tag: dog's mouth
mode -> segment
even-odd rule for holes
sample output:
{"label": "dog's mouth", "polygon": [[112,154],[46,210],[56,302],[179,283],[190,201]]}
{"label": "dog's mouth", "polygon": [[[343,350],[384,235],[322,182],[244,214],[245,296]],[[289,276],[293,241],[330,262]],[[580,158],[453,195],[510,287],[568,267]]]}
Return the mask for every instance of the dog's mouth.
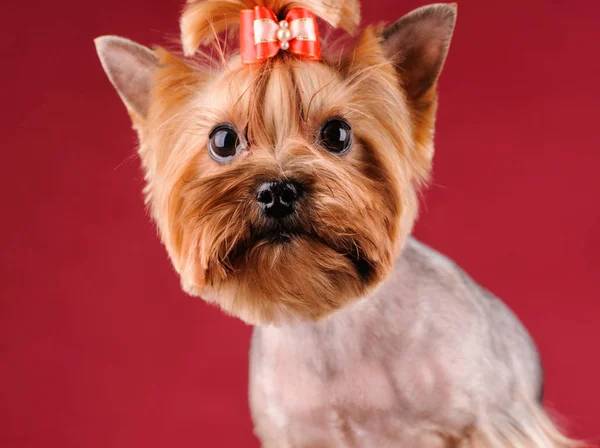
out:
{"label": "dog's mouth", "polygon": [[294,239],[307,238],[311,235],[307,233],[299,230],[294,230],[279,226],[267,232],[261,232],[250,238],[254,243],[254,245],[263,244],[283,244],[292,242]]}
{"label": "dog's mouth", "polygon": [[[263,230],[250,229],[250,236],[237,242],[227,256],[226,264],[234,268],[229,273],[233,273],[248,261],[248,255],[253,250],[262,247],[284,246],[289,245],[298,240],[309,240],[332,249],[350,262],[362,282],[368,284],[374,279],[376,268],[375,263],[367,257],[360,244],[356,240],[340,241],[336,244],[322,237],[316,233],[297,228],[293,228],[282,225],[278,225]],[[349,246],[353,250],[348,250]]]}

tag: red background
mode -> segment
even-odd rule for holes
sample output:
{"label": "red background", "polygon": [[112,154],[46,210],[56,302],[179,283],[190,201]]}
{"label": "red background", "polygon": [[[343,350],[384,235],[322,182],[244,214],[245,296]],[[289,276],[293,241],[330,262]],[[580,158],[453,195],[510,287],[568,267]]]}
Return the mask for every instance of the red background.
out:
{"label": "red background", "polygon": [[[255,447],[246,400],[248,327],[180,291],[178,281],[146,215],[141,197],[142,178],[134,152],[135,138],[122,105],[106,79],[95,54],[92,38],[102,34],[121,34],[148,45],[177,35],[179,1],[105,0],[101,2],[33,0],[3,6],[1,27],[2,135],[0,295],[0,447]],[[442,80],[434,183],[426,195],[416,235],[456,260],[479,281],[503,298],[523,320],[540,346],[547,372],[547,402],[565,418],[575,437],[600,436],[598,293],[600,134],[598,130],[600,5],[597,1],[467,0],[460,3],[457,30]],[[364,23],[394,19],[421,3],[390,1],[365,2]]]}

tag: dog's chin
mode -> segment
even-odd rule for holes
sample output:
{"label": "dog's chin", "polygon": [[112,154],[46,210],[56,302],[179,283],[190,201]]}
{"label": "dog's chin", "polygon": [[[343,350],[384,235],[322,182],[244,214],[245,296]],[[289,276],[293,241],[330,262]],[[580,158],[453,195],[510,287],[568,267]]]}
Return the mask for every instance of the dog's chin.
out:
{"label": "dog's chin", "polygon": [[[210,287],[208,291],[201,294],[205,299],[217,302],[224,310],[251,324],[279,324],[302,320],[319,321],[358,299],[375,283],[378,277],[378,266],[369,260],[355,243],[335,245],[316,235],[298,231],[278,230],[262,234],[249,241],[240,241],[230,253],[227,263],[230,267],[229,275]],[[349,246],[354,247],[352,251],[343,248]]]}

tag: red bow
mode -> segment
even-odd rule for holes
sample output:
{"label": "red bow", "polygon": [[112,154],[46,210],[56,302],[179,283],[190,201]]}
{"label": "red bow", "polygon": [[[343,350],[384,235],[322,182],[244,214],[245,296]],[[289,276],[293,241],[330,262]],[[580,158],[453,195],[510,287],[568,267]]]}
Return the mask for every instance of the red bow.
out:
{"label": "red bow", "polygon": [[316,19],[310,11],[304,8],[295,8],[290,10],[283,21],[277,23],[277,17],[273,11],[265,7],[256,6],[254,10],[241,10],[240,43],[242,61],[247,64],[259,63],[273,57],[281,50],[286,50],[302,58],[312,60],[320,60],[320,44]]}

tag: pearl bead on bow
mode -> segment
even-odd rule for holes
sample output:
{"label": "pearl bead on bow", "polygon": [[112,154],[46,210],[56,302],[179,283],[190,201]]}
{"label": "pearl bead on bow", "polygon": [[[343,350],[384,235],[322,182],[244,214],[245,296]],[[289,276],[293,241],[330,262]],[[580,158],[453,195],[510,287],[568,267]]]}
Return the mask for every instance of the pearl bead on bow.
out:
{"label": "pearl bead on bow", "polygon": [[292,36],[291,32],[289,28],[289,24],[287,20],[283,20],[279,22],[279,29],[277,30],[276,37],[280,41],[280,45],[282,50],[289,50],[289,41],[291,40]]}

